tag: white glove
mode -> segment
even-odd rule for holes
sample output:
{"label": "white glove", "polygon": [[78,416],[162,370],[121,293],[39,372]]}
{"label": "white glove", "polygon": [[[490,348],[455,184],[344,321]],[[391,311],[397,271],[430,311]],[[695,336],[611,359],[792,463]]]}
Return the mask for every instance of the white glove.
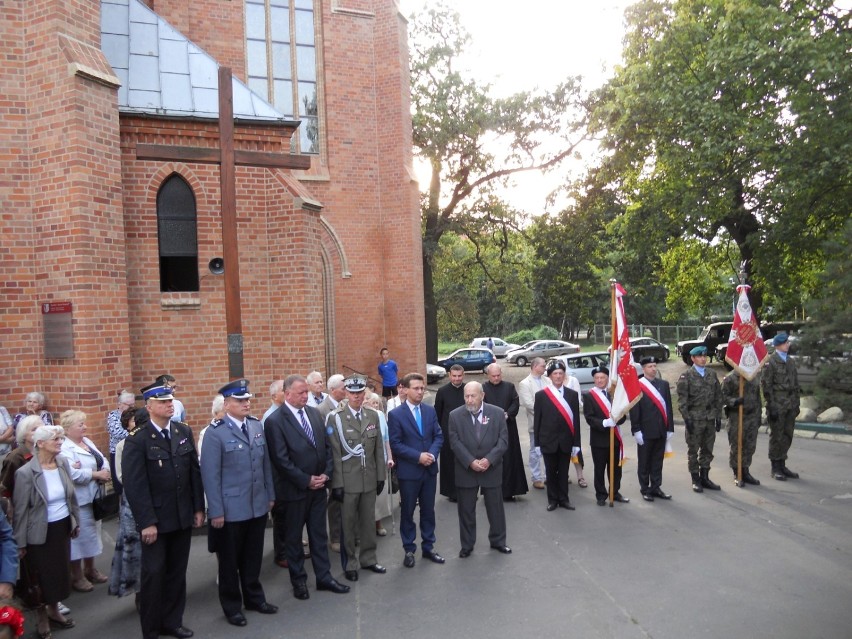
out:
{"label": "white glove", "polygon": [[637,431],[634,435],[636,442],[639,446],[643,446],[644,444],[644,440],[642,431]]}
{"label": "white glove", "polygon": [[578,456],[578,455],[580,451],[580,447],[573,447],[572,450],[571,456],[574,457]]}
{"label": "white glove", "polygon": [[671,439],[674,434],[673,432],[667,432],[667,433],[666,437],[667,441],[671,440]]}
{"label": "white glove", "polygon": [[608,418],[603,420],[602,424],[604,428],[611,428],[615,427],[615,423],[612,418]]}

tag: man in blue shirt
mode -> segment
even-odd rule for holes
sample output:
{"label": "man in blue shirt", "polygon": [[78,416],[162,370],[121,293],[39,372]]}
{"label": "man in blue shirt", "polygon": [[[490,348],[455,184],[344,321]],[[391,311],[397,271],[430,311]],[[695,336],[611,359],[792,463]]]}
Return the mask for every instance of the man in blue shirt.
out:
{"label": "man in blue shirt", "polygon": [[398,374],[398,367],[395,361],[389,358],[389,350],[385,347],[381,349],[380,354],[382,360],[378,365],[378,371],[382,380],[382,396],[386,398],[397,396]]}

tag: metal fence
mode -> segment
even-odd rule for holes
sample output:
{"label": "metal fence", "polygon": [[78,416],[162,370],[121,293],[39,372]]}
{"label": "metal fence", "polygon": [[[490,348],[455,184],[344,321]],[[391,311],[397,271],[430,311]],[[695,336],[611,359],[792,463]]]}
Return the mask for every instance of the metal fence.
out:
{"label": "metal fence", "polygon": [[[630,337],[650,337],[667,344],[674,344],[681,340],[696,339],[704,327],[700,325],[654,325],[632,324],[628,326]],[[611,339],[611,325],[595,324],[592,337],[595,343],[608,343]]]}

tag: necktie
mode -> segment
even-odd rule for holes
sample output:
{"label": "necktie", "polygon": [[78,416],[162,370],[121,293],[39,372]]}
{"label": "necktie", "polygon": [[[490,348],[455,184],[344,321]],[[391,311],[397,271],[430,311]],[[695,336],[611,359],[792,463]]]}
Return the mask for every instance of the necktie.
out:
{"label": "necktie", "polygon": [[241,425],[241,429],[246,439],[248,439],[248,435],[246,423],[244,421]]}
{"label": "necktie", "polygon": [[482,426],[480,418],[482,412],[481,408],[477,413],[473,415],[473,419],[475,427],[476,435],[477,439],[481,439],[481,426]]}
{"label": "necktie", "polygon": [[361,418],[361,414],[360,411],[356,411],[355,415],[355,419],[360,423]]}
{"label": "necktie", "polygon": [[610,397],[608,391],[606,390],[603,391],[604,397],[608,400],[606,401],[610,401]]}
{"label": "necktie", "polygon": [[161,433],[166,441],[170,443],[170,432],[168,428],[161,429]]}
{"label": "necktie", "polygon": [[304,413],[301,408],[298,413],[302,428],[307,436],[314,447],[316,447],[316,443],[315,441],[313,432],[306,419]]}
{"label": "necktie", "polygon": [[422,420],[419,405],[416,405],[414,409],[415,418],[419,434],[422,436],[423,434],[422,424]]}

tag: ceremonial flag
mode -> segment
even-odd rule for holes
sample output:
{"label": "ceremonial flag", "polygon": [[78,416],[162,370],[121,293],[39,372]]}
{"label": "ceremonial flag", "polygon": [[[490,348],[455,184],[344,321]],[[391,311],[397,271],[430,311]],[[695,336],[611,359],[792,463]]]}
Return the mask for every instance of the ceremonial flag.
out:
{"label": "ceremonial flag", "polygon": [[610,370],[610,380],[615,380],[615,388],[613,394],[611,413],[612,419],[618,422],[642,396],[641,386],[634,366],[623,302],[622,298],[627,294],[617,281],[614,286],[615,321],[614,325],[615,331]]}
{"label": "ceremonial flag", "polygon": [[757,374],[767,358],[768,354],[748,298],[749,285],[741,284],[736,288],[739,294],[725,359],[745,380],[752,380]]}

